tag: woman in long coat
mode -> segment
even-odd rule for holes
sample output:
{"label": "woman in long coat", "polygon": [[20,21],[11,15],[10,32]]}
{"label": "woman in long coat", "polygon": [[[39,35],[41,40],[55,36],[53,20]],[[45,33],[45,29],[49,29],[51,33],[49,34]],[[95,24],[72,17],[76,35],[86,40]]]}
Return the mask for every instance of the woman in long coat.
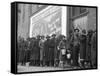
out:
{"label": "woman in long coat", "polygon": [[82,30],[82,35],[80,37],[80,53],[79,51],[80,55],[80,62],[82,67],[84,67],[84,65],[86,54],[86,34],[85,36],[86,32],[85,30]]}

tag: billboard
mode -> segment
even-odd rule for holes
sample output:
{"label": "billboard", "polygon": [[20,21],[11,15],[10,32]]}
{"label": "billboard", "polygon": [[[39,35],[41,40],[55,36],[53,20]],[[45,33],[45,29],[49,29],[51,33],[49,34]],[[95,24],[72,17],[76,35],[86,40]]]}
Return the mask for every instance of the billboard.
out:
{"label": "billboard", "polygon": [[[49,6],[47,7],[38,13],[34,15],[30,18],[30,37],[36,36],[39,35],[51,35],[55,33],[57,35],[62,34],[62,31],[64,31],[64,32],[66,36],[66,22],[67,22],[66,18],[67,12],[66,11],[66,7],[64,6]],[[61,29],[65,29],[63,30]]]}
{"label": "billboard", "polygon": [[40,13],[36,15],[31,17],[30,33],[30,37],[36,36],[39,35],[50,35],[54,33],[59,34],[61,33],[61,15],[62,11],[61,13],[61,7],[57,6],[49,6],[45,9],[41,11],[43,12],[38,12]]}

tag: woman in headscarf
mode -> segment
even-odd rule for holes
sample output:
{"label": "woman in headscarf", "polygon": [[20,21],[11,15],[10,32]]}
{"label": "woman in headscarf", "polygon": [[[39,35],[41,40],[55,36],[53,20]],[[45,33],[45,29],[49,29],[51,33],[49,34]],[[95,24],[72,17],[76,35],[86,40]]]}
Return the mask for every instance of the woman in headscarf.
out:
{"label": "woman in headscarf", "polygon": [[66,43],[65,36],[62,35],[62,38],[59,44],[60,53],[59,58],[60,59],[59,66],[63,68],[64,68],[64,66],[66,59]]}

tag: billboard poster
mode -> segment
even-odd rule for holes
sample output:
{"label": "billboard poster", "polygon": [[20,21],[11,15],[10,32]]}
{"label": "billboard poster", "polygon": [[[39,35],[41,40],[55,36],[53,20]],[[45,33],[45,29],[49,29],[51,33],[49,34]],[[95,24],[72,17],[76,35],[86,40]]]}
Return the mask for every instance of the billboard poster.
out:
{"label": "billboard poster", "polygon": [[47,9],[34,17],[35,16],[31,17],[30,33],[30,37],[36,36],[39,35],[50,35],[56,33],[57,34],[61,34],[61,18],[62,12],[61,7],[57,6],[49,6],[51,7],[47,7]]}

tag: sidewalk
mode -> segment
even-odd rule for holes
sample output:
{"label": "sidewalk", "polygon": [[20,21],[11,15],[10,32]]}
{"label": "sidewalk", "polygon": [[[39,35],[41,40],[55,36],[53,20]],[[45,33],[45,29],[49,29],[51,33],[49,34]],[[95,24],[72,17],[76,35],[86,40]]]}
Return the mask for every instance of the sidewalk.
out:
{"label": "sidewalk", "polygon": [[48,71],[61,70],[69,70],[74,68],[69,67],[65,68],[57,67],[48,67],[44,66],[46,67],[34,66],[24,66],[18,65],[17,68],[18,68],[18,72],[30,72],[43,71]]}

